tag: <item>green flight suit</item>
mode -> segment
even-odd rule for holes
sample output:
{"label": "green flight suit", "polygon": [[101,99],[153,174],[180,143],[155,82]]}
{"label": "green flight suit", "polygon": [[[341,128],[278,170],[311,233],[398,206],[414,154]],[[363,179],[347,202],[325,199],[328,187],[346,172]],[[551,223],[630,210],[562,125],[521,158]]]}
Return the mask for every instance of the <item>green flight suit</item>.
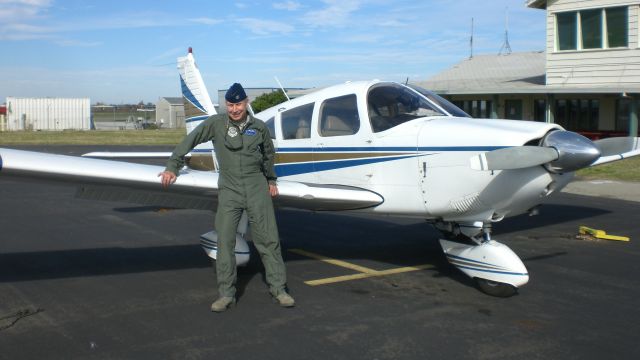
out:
{"label": "green flight suit", "polygon": [[285,291],[286,277],[272,201],[267,184],[276,180],[274,165],[275,150],[268,130],[263,122],[248,115],[247,122],[242,132],[226,114],[219,114],[210,117],[189,133],[175,149],[165,169],[178,175],[180,169],[184,164],[184,156],[198,144],[212,140],[220,170],[218,184],[218,207],[215,219],[215,227],[218,235],[216,268],[219,296],[235,296],[237,275],[235,254],[236,232],[243,210],[247,211],[254,244],[260,255],[266,271],[266,279],[272,295],[276,296]]}

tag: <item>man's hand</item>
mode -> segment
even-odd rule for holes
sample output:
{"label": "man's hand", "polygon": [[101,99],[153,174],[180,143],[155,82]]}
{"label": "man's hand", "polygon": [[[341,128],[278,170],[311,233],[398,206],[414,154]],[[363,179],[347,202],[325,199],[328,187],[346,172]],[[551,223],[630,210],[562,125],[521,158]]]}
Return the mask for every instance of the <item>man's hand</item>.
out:
{"label": "man's hand", "polygon": [[173,172],[169,171],[164,171],[160,173],[159,172],[158,177],[161,177],[161,183],[163,188],[166,189],[172,184],[176,181],[177,177]]}
{"label": "man's hand", "polygon": [[277,186],[275,183],[269,183],[269,192],[271,196],[271,197],[275,197],[279,194]]}

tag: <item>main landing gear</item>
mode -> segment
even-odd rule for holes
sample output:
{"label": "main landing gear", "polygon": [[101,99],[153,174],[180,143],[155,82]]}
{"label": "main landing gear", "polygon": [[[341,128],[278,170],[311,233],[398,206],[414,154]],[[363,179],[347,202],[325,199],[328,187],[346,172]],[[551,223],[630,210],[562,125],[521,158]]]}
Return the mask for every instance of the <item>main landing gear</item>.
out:
{"label": "main landing gear", "polygon": [[529,278],[528,271],[520,259],[508,246],[491,239],[490,232],[491,232],[490,223],[476,222],[440,222],[432,224],[445,235],[446,239],[439,239],[442,248],[449,262],[475,281],[481,291],[489,295],[499,297],[509,297],[517,293],[517,289],[527,283]]}
{"label": "main landing gear", "polygon": [[[236,259],[236,266],[244,266],[250,261],[250,249],[245,237],[248,230],[248,217],[246,211],[244,211],[239,222],[238,229],[236,235],[235,255]],[[205,252],[211,259],[216,260],[217,258],[217,244],[218,236],[216,231],[213,230],[200,236],[200,242]]]}

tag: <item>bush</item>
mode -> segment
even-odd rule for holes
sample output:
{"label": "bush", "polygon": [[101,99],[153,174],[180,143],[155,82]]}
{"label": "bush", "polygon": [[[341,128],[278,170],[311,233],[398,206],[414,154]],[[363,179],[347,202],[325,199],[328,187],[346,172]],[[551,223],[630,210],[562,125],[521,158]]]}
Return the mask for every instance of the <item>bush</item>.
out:
{"label": "bush", "polygon": [[252,102],[251,101],[251,106],[254,112],[258,113],[271,107],[284,102],[287,101],[286,96],[282,90],[278,90],[272,92],[263,94],[259,96]]}

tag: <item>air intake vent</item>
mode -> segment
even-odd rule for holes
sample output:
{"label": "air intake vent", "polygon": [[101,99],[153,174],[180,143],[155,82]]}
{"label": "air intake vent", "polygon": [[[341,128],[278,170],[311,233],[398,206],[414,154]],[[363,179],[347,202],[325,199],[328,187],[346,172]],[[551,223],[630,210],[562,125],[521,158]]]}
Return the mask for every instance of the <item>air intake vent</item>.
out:
{"label": "air intake vent", "polygon": [[482,203],[479,199],[479,194],[475,193],[458,199],[452,200],[450,203],[451,208],[456,211],[460,213],[464,213],[482,207]]}

